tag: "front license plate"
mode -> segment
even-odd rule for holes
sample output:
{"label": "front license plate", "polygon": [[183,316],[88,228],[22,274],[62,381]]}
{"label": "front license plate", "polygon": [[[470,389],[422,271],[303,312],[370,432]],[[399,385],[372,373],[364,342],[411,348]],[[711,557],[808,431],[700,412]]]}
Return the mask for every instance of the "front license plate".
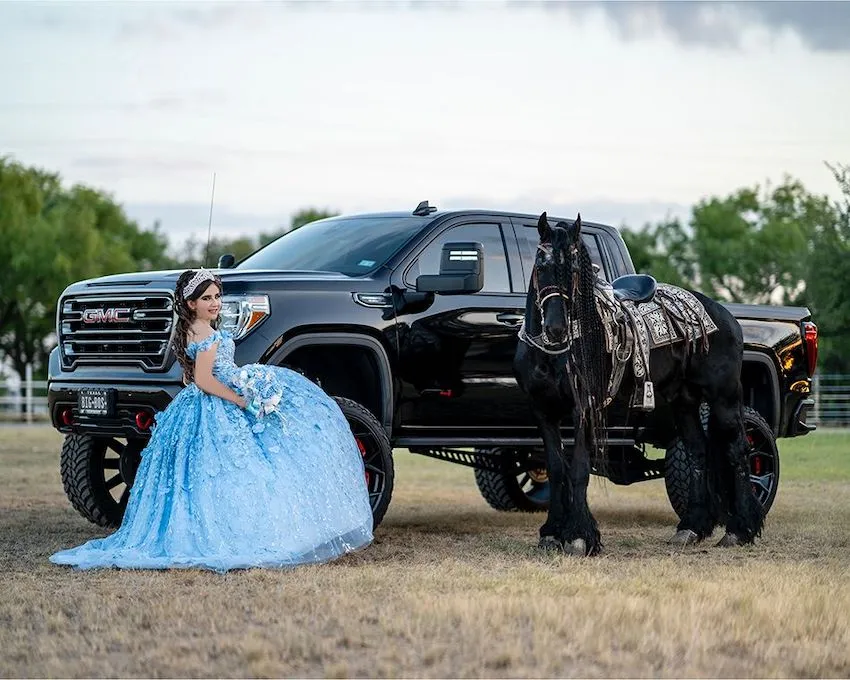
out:
{"label": "front license plate", "polygon": [[114,415],[114,398],[115,390],[106,388],[88,388],[79,390],[78,399],[78,406],[80,415],[101,416],[110,417]]}

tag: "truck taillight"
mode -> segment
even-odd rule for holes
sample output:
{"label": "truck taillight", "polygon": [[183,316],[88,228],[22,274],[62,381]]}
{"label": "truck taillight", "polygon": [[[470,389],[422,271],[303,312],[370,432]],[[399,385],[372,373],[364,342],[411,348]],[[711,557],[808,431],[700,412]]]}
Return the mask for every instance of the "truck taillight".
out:
{"label": "truck taillight", "polygon": [[816,325],[812,322],[803,322],[802,326],[805,346],[806,350],[807,365],[807,369],[809,377],[813,376],[816,368],[818,352],[818,330]]}

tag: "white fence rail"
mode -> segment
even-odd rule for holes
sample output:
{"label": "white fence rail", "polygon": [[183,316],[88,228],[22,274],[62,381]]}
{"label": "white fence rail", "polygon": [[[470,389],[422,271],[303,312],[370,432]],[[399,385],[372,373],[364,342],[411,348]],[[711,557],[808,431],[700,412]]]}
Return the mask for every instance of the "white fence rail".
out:
{"label": "white fence rail", "polygon": [[[820,427],[850,428],[850,374],[826,374],[816,376],[813,382],[813,395],[815,406],[810,416],[810,422]],[[48,416],[47,395],[47,382],[32,380],[31,370],[28,370],[24,380],[14,381],[10,380],[0,381],[0,419],[30,422],[34,420],[43,420]]]}
{"label": "white fence rail", "polygon": [[48,416],[47,391],[47,382],[32,380],[32,368],[28,364],[24,379],[0,381],[0,417],[4,420],[19,420],[32,423],[34,419],[42,420]]}
{"label": "white fence rail", "polygon": [[815,406],[812,416],[813,424],[823,427],[836,427],[845,428],[850,427],[850,374],[830,374],[820,375],[816,374],[813,383],[813,397],[815,401]]}

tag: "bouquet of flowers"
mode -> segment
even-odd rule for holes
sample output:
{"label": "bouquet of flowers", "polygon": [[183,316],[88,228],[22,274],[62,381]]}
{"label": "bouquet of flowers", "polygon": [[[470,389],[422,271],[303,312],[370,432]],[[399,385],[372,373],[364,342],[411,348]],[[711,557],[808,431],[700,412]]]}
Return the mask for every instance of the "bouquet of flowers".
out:
{"label": "bouquet of flowers", "polygon": [[265,429],[264,419],[274,413],[284,425],[283,415],[277,408],[283,396],[283,391],[282,387],[271,371],[250,367],[242,367],[235,381],[235,386],[247,402],[246,410],[253,415],[256,421],[252,428],[252,432],[259,433]]}

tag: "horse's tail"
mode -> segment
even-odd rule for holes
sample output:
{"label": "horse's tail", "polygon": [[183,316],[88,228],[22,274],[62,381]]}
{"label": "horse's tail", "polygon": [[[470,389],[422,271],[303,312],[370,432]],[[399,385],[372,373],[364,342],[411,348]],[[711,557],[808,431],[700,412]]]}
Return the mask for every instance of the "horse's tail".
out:
{"label": "horse's tail", "polygon": [[733,484],[733,471],[726,456],[718,455],[711,445],[710,414],[711,408],[707,402],[702,402],[699,409],[700,422],[706,434],[705,445],[705,470],[708,495],[709,511],[717,524],[725,524],[729,516],[732,499],[728,493]]}

